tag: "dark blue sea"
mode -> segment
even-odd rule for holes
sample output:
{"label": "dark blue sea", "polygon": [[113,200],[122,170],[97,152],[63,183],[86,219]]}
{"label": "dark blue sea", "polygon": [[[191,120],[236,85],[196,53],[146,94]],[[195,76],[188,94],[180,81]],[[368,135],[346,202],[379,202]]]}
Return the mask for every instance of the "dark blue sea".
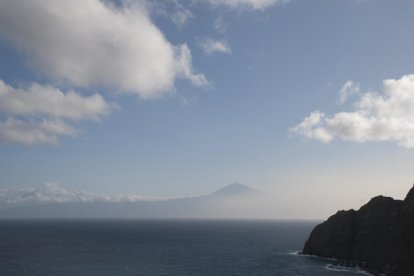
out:
{"label": "dark blue sea", "polygon": [[326,267],[334,261],[291,254],[301,250],[312,229],[319,222],[313,221],[209,220],[1,220],[0,225],[0,276],[51,275],[55,276],[96,275],[102,276],[165,275],[185,276],[190,275],[210,276],[263,275],[313,275],[317,276],[334,275],[342,276],[355,275],[356,271],[333,271]]}

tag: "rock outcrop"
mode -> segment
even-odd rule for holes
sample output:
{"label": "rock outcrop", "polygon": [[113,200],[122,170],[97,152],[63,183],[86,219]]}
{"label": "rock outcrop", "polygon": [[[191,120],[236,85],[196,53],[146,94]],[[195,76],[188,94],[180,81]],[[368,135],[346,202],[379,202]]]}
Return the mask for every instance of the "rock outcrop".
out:
{"label": "rock outcrop", "polygon": [[356,261],[364,264],[362,268],[375,275],[382,273],[388,275],[399,276],[414,275],[414,185],[407,195],[404,201],[382,196],[378,196],[372,199],[358,210],[340,211],[321,224],[317,225],[312,232],[304,247],[302,254],[313,255],[321,257],[350,261]]}

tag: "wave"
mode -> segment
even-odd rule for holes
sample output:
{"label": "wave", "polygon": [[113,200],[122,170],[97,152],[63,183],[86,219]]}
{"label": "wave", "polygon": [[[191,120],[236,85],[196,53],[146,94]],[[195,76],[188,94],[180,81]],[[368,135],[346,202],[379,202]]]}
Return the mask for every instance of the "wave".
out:
{"label": "wave", "polygon": [[338,259],[332,258],[321,257],[313,255],[303,254],[302,254],[298,252],[295,252],[291,253],[287,253],[290,255],[302,256],[303,257],[314,258],[327,260],[334,261],[339,261]]}
{"label": "wave", "polygon": [[357,267],[355,268],[348,267],[344,267],[336,265],[329,264],[324,266],[322,266],[326,269],[331,271],[344,272],[349,272],[361,274],[368,275],[373,275]]}

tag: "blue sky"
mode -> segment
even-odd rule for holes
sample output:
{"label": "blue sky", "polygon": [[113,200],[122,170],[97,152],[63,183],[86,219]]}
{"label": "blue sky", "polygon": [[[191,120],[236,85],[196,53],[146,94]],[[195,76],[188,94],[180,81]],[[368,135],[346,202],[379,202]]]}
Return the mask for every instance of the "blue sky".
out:
{"label": "blue sky", "polygon": [[[0,189],[33,189],[45,182],[57,182],[65,189],[114,194],[137,194],[147,196],[185,196],[210,193],[235,181],[291,199],[308,198],[310,203],[345,209],[355,207],[380,193],[402,199],[414,180],[413,164],[414,104],[413,50],[414,46],[414,2],[407,0],[280,1],[274,0],[229,1],[225,0],[139,2],[84,1],[74,2],[38,0],[35,9],[21,3],[2,0],[0,16],[0,78],[5,84],[0,90],[0,138]],[[323,115],[310,125],[299,125],[316,110]],[[341,88],[347,100],[340,102]],[[364,124],[363,128],[354,127],[356,122]],[[77,95],[68,99],[71,90]],[[342,112],[348,117],[335,116]],[[55,101],[49,100],[59,94]]]}

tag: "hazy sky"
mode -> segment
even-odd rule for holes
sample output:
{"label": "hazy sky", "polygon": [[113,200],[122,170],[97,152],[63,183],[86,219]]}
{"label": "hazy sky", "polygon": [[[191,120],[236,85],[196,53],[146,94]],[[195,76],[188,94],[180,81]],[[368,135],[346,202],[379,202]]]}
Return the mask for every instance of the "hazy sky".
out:
{"label": "hazy sky", "polygon": [[272,193],[298,207],[311,205],[322,210],[356,208],[378,193],[403,199],[414,181],[414,74],[414,16],[414,2],[410,0],[283,0],[105,1],[91,0],[67,1],[47,0],[25,1],[0,0],[0,189],[33,189],[47,182],[59,183],[67,191],[82,190],[88,193],[127,194],[162,197],[208,194],[235,181],[265,192]]}

